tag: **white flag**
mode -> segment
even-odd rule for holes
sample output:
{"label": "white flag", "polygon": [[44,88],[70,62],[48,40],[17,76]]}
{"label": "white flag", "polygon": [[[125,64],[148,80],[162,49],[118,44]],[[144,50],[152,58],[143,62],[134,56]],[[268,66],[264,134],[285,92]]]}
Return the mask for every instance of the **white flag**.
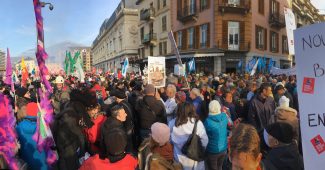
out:
{"label": "white flag", "polygon": [[253,68],[251,72],[250,76],[253,76],[256,72],[258,64],[260,60],[261,59],[258,59]]}

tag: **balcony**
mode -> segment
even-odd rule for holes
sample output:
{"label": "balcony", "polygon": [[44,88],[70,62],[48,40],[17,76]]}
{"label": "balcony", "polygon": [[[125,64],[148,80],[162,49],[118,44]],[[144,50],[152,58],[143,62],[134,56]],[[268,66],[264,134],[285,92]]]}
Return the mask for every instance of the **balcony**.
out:
{"label": "balcony", "polygon": [[150,9],[141,10],[140,13],[140,20],[145,21],[149,20],[153,20],[154,19],[154,15],[155,15],[154,9],[152,9],[148,8]]}
{"label": "balcony", "polygon": [[219,0],[219,11],[222,13],[231,13],[246,14],[250,11],[251,7],[251,0],[239,0],[239,3],[232,3],[228,1],[230,0]]}
{"label": "balcony", "polygon": [[196,21],[197,19],[197,12],[196,5],[194,4],[189,6],[188,6],[181,9],[177,11],[177,19],[182,22],[184,23],[190,21]]}
{"label": "balcony", "polygon": [[157,38],[157,34],[155,33],[147,33],[149,34],[145,34],[142,40],[142,44],[147,45],[156,45]]}
{"label": "balcony", "polygon": [[269,23],[271,27],[275,28],[280,29],[285,27],[285,20],[284,15],[280,15],[279,13],[273,13],[273,14],[271,13],[269,17]]}
{"label": "balcony", "polygon": [[220,49],[227,51],[240,52],[246,52],[250,51],[251,45],[251,43],[244,40],[240,40],[238,45],[236,46],[232,45],[231,47],[228,43],[228,39],[227,37],[222,39],[222,43],[221,45],[219,40],[217,46],[221,48]]}

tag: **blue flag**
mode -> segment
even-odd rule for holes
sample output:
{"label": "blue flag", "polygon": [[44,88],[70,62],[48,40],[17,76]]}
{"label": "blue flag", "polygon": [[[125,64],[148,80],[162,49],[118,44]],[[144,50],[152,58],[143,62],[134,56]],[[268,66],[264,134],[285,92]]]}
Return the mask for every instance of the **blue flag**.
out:
{"label": "blue flag", "polygon": [[128,58],[127,57],[124,61],[122,69],[122,74],[125,78],[126,76],[127,70],[129,66]]}
{"label": "blue flag", "polygon": [[271,70],[274,65],[273,59],[271,58],[270,57],[268,68],[268,70],[269,74]]}
{"label": "blue flag", "polygon": [[246,67],[245,71],[248,73],[250,73],[254,66],[256,62],[256,58],[252,58],[246,65]]}
{"label": "blue flag", "polygon": [[195,72],[196,69],[194,57],[193,59],[192,57],[191,61],[188,62],[189,73],[190,72]]}

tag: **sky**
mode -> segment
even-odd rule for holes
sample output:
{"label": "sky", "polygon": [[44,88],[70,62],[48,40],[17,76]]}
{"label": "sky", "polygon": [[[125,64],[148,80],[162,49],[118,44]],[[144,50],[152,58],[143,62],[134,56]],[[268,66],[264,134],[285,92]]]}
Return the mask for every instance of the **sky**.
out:
{"label": "sky", "polygon": [[311,0],[311,1],[316,8],[320,9],[320,12],[323,14],[325,14],[325,0]]}
{"label": "sky", "polygon": [[[51,2],[55,8],[51,12],[48,7],[42,8],[42,14],[44,19],[45,43],[46,46],[50,46],[65,41],[69,41],[78,43],[89,46],[98,34],[100,26],[105,19],[110,17],[110,16],[118,5],[121,0],[42,0],[45,2]],[[36,34],[35,15],[33,5],[33,0],[0,0],[0,49],[4,50],[8,47],[10,50],[11,56],[17,56],[25,51],[36,47]]]}

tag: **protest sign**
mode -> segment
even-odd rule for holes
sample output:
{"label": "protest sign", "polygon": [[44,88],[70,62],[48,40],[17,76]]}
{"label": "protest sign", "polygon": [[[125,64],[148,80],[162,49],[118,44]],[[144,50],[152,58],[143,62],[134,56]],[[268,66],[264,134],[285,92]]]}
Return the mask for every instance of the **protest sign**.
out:
{"label": "protest sign", "polygon": [[148,84],[152,84],[157,88],[166,86],[165,85],[166,81],[165,64],[165,57],[148,57]]}
{"label": "protest sign", "polygon": [[296,75],[296,69],[295,67],[287,69],[281,69],[276,67],[272,67],[270,71],[270,74],[275,75],[282,75],[284,74],[288,76],[292,75]]}
{"label": "protest sign", "polygon": [[295,41],[296,62],[297,82],[299,101],[300,124],[302,137],[301,136],[302,141],[304,160],[304,165],[306,170],[319,170],[324,169],[325,151],[325,146],[324,142],[325,136],[325,107],[324,103],[325,99],[325,89],[324,91],[325,83],[325,60],[324,56],[325,50],[325,23],[320,23],[298,29],[294,31]]}
{"label": "protest sign", "polygon": [[175,64],[177,65],[174,65],[174,74],[180,76],[184,76],[186,71],[186,64],[183,64],[183,66],[181,68],[179,64]]}
{"label": "protest sign", "polygon": [[294,39],[293,32],[296,28],[296,24],[295,17],[291,9],[287,8],[284,8],[285,20],[286,24],[287,36],[288,48],[290,56],[295,54],[294,47]]}

